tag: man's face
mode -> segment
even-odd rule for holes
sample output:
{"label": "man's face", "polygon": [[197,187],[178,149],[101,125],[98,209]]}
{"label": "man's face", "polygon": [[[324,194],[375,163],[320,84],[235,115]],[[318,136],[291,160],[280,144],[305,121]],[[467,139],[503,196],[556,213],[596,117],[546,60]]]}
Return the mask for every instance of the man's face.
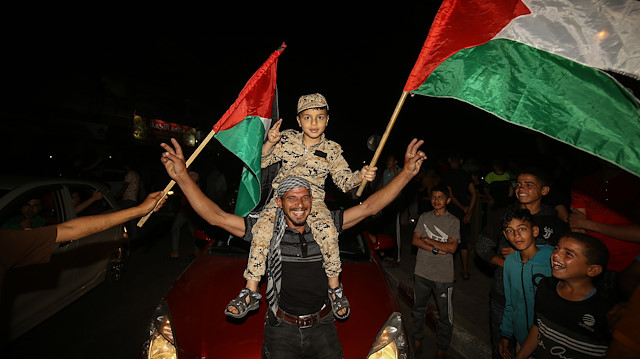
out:
{"label": "man's face", "polygon": [[522,174],[518,176],[516,184],[515,193],[517,198],[521,204],[527,204],[534,203],[541,200],[544,195],[548,194],[549,190],[549,186],[543,186],[536,176],[529,174]]}
{"label": "man's face", "polygon": [[21,211],[22,215],[26,218],[31,218],[35,216],[39,213],[42,208],[42,201],[39,199],[31,199],[21,207]]}
{"label": "man's face", "polygon": [[306,221],[311,209],[312,198],[309,189],[302,187],[298,187],[285,192],[281,198],[276,198],[276,201],[279,207],[283,210],[287,224],[291,227],[300,227],[306,225]]}
{"label": "man's face", "polygon": [[329,118],[326,110],[309,109],[300,113],[297,117],[298,122],[305,136],[311,139],[319,139],[324,132],[328,123]]}

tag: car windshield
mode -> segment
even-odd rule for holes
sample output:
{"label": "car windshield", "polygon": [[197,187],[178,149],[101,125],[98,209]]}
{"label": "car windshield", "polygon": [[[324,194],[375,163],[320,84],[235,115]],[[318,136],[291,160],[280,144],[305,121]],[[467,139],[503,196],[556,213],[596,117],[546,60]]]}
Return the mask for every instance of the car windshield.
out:
{"label": "car windshield", "polygon": [[[343,232],[339,237],[340,256],[342,262],[366,262],[371,260],[365,239],[362,233],[362,228],[358,227],[354,227]],[[219,240],[214,242],[208,252],[213,255],[236,257],[248,257],[250,243],[240,238],[234,236],[227,240]]]}

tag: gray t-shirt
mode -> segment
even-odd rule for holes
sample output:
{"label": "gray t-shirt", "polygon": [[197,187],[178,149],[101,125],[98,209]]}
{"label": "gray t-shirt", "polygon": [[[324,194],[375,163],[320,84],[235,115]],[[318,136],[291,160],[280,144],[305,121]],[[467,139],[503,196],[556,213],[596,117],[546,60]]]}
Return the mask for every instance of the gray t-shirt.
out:
{"label": "gray t-shirt", "polygon": [[[459,219],[447,211],[441,216],[436,216],[432,210],[424,213],[420,216],[414,231],[420,234],[421,237],[427,237],[440,242],[447,242],[449,237],[460,238],[460,223]],[[418,247],[418,250],[414,274],[435,282],[453,282],[453,254],[436,254]]]}

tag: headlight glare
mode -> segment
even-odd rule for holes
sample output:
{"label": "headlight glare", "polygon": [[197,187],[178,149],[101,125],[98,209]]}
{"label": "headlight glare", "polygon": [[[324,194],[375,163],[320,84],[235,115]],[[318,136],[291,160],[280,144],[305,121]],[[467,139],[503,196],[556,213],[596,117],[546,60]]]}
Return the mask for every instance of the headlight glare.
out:
{"label": "headlight glare", "polygon": [[149,339],[145,344],[146,358],[151,359],[176,359],[177,355],[170,315],[167,304],[163,301],[157,307],[152,320],[149,326]]}
{"label": "headlight glare", "polygon": [[394,312],[383,326],[377,336],[367,357],[369,359],[396,359],[400,358],[404,359],[408,358],[405,334],[404,334],[401,314],[397,312]]}

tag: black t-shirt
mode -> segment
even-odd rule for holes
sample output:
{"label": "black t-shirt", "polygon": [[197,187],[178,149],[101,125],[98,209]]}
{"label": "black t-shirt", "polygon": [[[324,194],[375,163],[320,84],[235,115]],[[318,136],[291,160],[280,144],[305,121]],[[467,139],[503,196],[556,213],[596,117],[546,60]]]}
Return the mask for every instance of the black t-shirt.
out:
{"label": "black t-shirt", "polygon": [[[473,182],[470,174],[461,169],[452,168],[445,172],[443,179],[443,184],[446,186],[450,186],[452,191],[452,195],[462,204],[466,206],[470,203],[470,199],[469,184]],[[459,218],[463,218],[466,213],[452,202],[447,206],[447,210]]]}
{"label": "black t-shirt", "polygon": [[597,292],[590,297],[581,301],[570,301],[563,298],[558,294],[556,288],[558,280],[550,276],[541,280],[536,293],[534,323],[539,327],[538,338],[538,346],[536,352],[536,359],[554,358],[589,358],[604,357],[611,337],[607,323],[606,314],[612,307],[612,303]]}
{"label": "black t-shirt", "polygon": [[[282,272],[281,287],[278,304],[281,309],[291,314],[298,315],[312,314],[320,310],[328,298],[328,279],[324,270],[322,254],[318,245],[315,241],[308,226],[303,233],[287,228],[281,241],[282,263]],[[342,230],[343,210],[331,211],[334,224],[339,234]],[[251,230],[257,218],[245,217],[245,223],[246,227],[244,239],[250,241],[252,237]]]}

